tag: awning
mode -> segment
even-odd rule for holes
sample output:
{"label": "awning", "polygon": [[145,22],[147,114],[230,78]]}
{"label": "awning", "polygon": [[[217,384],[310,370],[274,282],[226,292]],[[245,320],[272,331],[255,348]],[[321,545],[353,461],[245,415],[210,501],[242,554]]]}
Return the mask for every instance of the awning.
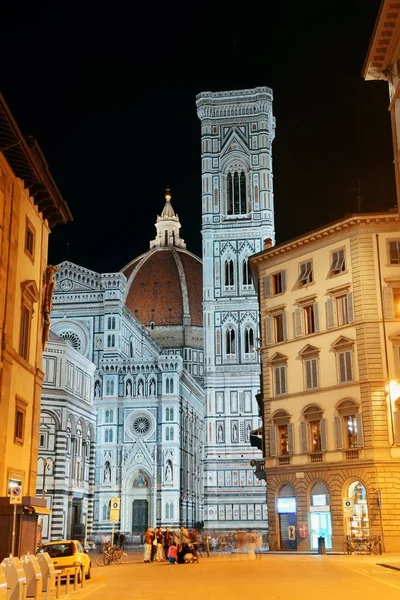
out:
{"label": "awning", "polygon": [[30,506],[24,506],[25,509],[31,510],[33,509],[36,514],[50,515],[51,514],[51,510],[49,508],[40,506],[32,505],[28,505]]}

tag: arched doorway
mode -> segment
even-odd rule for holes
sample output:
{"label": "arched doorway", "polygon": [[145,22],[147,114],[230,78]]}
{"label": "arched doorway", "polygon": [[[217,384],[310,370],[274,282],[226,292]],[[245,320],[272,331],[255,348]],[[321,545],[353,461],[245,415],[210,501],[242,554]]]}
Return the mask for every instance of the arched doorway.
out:
{"label": "arched doorway", "polygon": [[313,487],[311,491],[309,504],[310,518],[310,528],[311,534],[310,539],[311,549],[318,549],[318,537],[323,536],[325,539],[325,547],[330,549],[332,546],[332,528],[330,506],[330,496],[328,487],[322,482],[318,482]]}
{"label": "arched doorway", "polygon": [[280,545],[280,550],[297,550],[296,528],[297,524],[297,503],[294,488],[289,484],[284,484],[280,490],[277,500],[277,510],[279,521]]}
{"label": "arched doorway", "polygon": [[135,535],[143,534],[151,523],[149,523],[150,506],[149,499],[149,480],[147,475],[141,469],[133,476],[132,485],[132,517],[131,521],[132,525],[132,533]]}
{"label": "arched doorway", "polygon": [[368,502],[366,489],[363,483],[359,481],[354,481],[348,486],[347,496],[344,500],[344,507],[345,529],[346,535],[352,538],[361,538],[368,537],[370,532],[369,525]]}

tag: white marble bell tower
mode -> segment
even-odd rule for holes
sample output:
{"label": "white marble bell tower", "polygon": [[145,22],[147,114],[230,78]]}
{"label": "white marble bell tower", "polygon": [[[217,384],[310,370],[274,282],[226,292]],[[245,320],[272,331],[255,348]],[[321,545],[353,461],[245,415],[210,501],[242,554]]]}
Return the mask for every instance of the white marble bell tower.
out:
{"label": "white marble bell tower", "polygon": [[227,530],[246,528],[267,529],[267,515],[265,482],[256,479],[250,460],[261,457],[260,452],[250,446],[249,433],[259,426],[258,408],[255,396],[260,389],[260,363],[257,351],[259,332],[258,303],[248,263],[248,257],[262,249],[264,240],[268,238],[274,243],[274,226],[272,152],[275,122],[272,112],[272,90],[265,86],[253,89],[199,94],[196,99],[198,115],[201,121],[203,276],[206,422],[205,471],[205,526],[210,529]]}

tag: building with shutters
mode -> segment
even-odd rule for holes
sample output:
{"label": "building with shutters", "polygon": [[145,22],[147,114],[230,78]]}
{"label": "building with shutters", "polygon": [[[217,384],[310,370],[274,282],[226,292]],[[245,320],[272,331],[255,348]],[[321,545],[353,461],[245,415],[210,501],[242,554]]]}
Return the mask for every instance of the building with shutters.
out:
{"label": "building with shutters", "polygon": [[[36,497],[39,422],[43,375],[43,351],[48,337],[54,269],[48,265],[48,242],[51,229],[72,219],[71,213],[50,173],[46,160],[36,140],[24,137],[13,117],[2,95],[0,95],[0,321],[1,334],[0,355],[0,526],[0,559],[11,553],[18,555],[35,551],[37,514],[47,512],[45,501]],[[19,506],[14,538],[12,511],[9,495],[13,485],[22,488],[22,501]]]}
{"label": "building with shutters", "polygon": [[[340,550],[346,538],[365,538],[379,536],[385,551],[400,551],[400,510],[397,494],[400,484],[400,241],[398,212],[349,216],[287,242],[273,246],[267,243],[264,250],[249,259],[259,292],[261,329],[262,390],[270,548],[308,550],[317,548],[319,536],[324,536],[327,549]],[[296,536],[291,535],[295,525]]]}

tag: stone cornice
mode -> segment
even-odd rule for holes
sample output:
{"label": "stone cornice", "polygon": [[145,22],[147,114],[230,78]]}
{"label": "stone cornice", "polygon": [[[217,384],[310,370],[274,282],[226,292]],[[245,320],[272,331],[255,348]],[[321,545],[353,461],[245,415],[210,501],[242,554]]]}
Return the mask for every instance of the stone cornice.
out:
{"label": "stone cornice", "polygon": [[264,261],[302,247],[306,247],[314,243],[338,233],[362,225],[366,225],[388,223],[399,224],[399,215],[397,211],[392,213],[378,213],[356,214],[329,224],[326,226],[312,231],[304,235],[261,251],[249,258],[252,264]]}
{"label": "stone cornice", "polygon": [[383,0],[371,40],[362,74],[365,79],[390,79],[390,73],[391,67],[397,59],[397,53],[400,37],[400,0]]}

